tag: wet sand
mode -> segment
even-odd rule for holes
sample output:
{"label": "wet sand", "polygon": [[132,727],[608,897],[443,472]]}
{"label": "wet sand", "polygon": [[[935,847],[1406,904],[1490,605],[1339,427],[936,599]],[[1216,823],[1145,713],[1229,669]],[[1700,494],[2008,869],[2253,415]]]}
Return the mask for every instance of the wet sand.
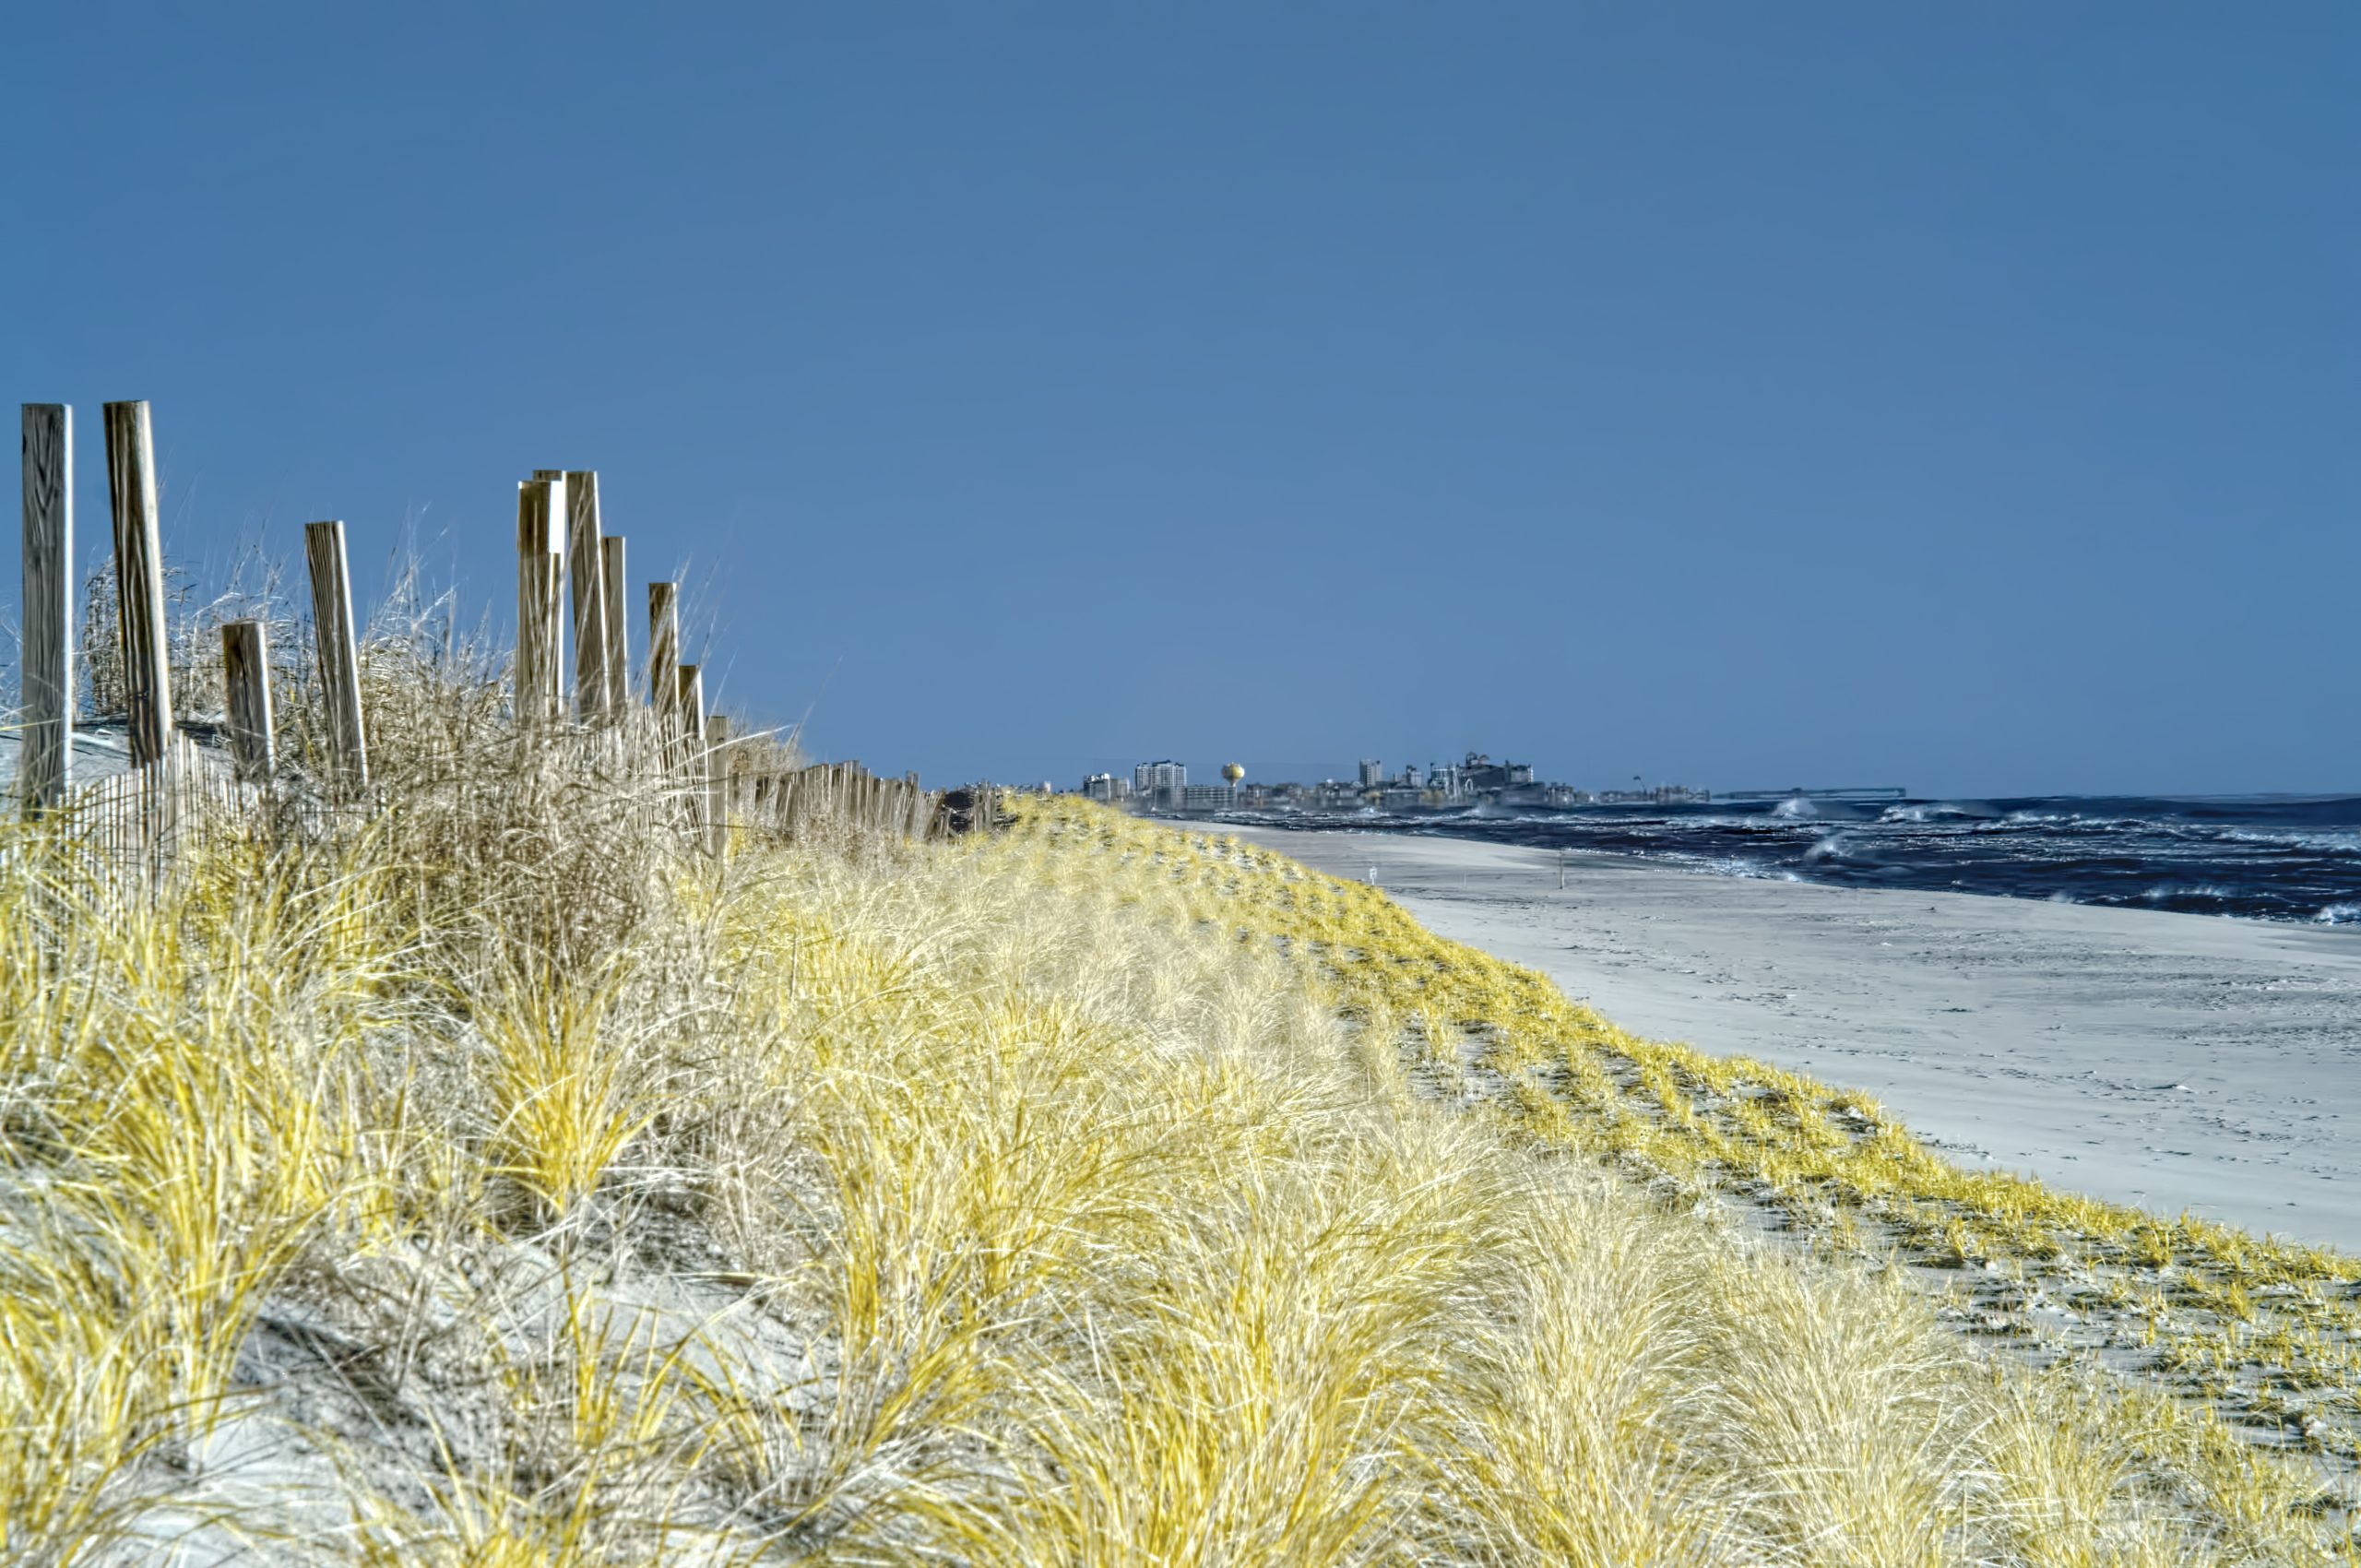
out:
{"label": "wet sand", "polygon": [[1435,932],[1539,970],[1627,1028],[1719,1053],[1753,1055],[1835,1085],[1867,1089],[1952,1158],[2027,1172],[2049,1183],[2172,1215],[2185,1210],[2255,1230],[2361,1253],[2361,932],[1963,895],[1857,889],[1708,875],[1626,857],[1571,852],[1561,892],[1557,851],[1401,835],[1238,827],[1237,833],[1336,876],[1375,880]]}

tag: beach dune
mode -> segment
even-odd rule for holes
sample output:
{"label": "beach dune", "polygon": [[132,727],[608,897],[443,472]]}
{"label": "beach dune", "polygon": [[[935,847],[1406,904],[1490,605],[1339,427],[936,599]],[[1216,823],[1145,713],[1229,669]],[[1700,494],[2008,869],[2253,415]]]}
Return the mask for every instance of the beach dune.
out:
{"label": "beach dune", "polygon": [[2174,1216],[2181,1211],[2296,1241],[2361,1250],[2361,932],[1964,895],[1859,889],[1712,875],[1627,857],[1579,852],[1553,850],[1394,834],[1237,827],[1238,834],[1335,876],[1375,881],[1437,933],[1539,970],[1624,1028],[1720,1054],[1744,1054],[1875,1095],[1917,1134],[1957,1161],[2029,1173],[2050,1184]]}

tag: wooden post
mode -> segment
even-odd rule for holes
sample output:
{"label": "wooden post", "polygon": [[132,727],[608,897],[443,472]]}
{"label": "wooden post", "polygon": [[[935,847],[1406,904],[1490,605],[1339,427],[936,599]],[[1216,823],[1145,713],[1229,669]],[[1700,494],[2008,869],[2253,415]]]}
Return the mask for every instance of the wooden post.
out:
{"label": "wooden post", "polygon": [[700,667],[693,663],[675,666],[676,692],[674,705],[676,715],[674,734],[689,742],[693,747],[702,740],[705,725],[705,706]]}
{"label": "wooden post", "polygon": [[[651,705],[660,717],[669,719],[677,707],[679,687],[678,664],[679,646],[678,584],[670,582],[652,582],[648,586],[649,646],[648,663],[648,687]],[[675,732],[670,722],[658,727],[668,738]]]}
{"label": "wooden post", "polygon": [[358,670],[356,628],[351,600],[343,523],[321,520],[305,526],[305,548],[323,697],[326,708],[333,771],[342,792],[351,794],[367,789],[368,765]]}
{"label": "wooden post", "polygon": [[706,849],[717,857],[727,853],[730,818],[727,784],[730,754],[727,749],[730,728],[727,718],[718,713],[707,718],[704,726]]}
{"label": "wooden post", "polygon": [[131,760],[142,766],[162,762],[172,726],[160,532],[149,405],[144,401],[106,402],[102,408],[112,505],[121,643],[124,659]]}
{"label": "wooden post", "polygon": [[571,580],[573,633],[575,640],[575,716],[585,724],[599,723],[607,718],[608,629],[600,517],[596,472],[585,470],[565,473],[569,511],[567,571]]}
{"label": "wooden post", "polygon": [[241,784],[267,784],[275,771],[275,749],[266,624],[257,620],[243,619],[226,623],[221,628],[230,746],[235,777]]}
{"label": "wooden post", "polygon": [[22,405],[22,599],[20,688],[23,720],[17,782],[26,808],[36,813],[63,803],[70,783],[71,726],[73,710],[71,598],[73,585],[71,410],[68,405]]}
{"label": "wooden post", "polygon": [[626,709],[628,702],[628,659],[625,610],[625,541],[623,536],[602,536],[600,551],[601,581],[607,634],[606,653],[607,713],[611,721],[620,721]]}
{"label": "wooden post", "polygon": [[565,482],[561,472],[543,470],[519,487],[518,551],[519,568],[518,619],[515,707],[518,723],[536,727],[553,722],[561,712],[563,654],[562,600],[564,556]]}
{"label": "wooden post", "polygon": [[[701,671],[696,665],[677,665],[673,671],[675,689],[663,742],[665,753],[675,770],[694,760],[701,748],[705,719]],[[704,790],[693,788],[688,798],[688,815],[693,826],[702,826]]]}

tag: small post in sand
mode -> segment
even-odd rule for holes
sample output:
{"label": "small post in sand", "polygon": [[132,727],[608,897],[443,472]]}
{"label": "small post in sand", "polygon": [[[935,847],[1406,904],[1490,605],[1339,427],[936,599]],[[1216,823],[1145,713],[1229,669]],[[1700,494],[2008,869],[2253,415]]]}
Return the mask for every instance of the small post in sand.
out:
{"label": "small post in sand", "polygon": [[115,572],[130,754],[133,764],[143,768],[164,762],[168,739],[173,731],[150,407],[145,400],[104,403],[103,408],[115,554]]}
{"label": "small post in sand", "polygon": [[[705,706],[700,666],[683,663],[674,668],[676,688],[665,745],[666,753],[677,767],[683,762],[694,763],[702,747],[705,729]],[[701,779],[688,792],[687,805],[692,825],[701,824],[705,790]]]}
{"label": "small post in sand", "polygon": [[26,810],[36,813],[62,805],[70,782],[72,688],[72,475],[70,405],[22,404],[22,597],[20,684],[24,712],[18,783]]}
{"label": "small post in sand", "polygon": [[659,719],[658,731],[669,742],[675,729],[671,718],[678,702],[677,665],[679,650],[678,584],[673,582],[651,582],[648,586],[649,644],[647,678],[650,703]]}
{"label": "small post in sand", "polygon": [[602,536],[600,546],[600,563],[607,637],[607,713],[610,722],[621,722],[628,702],[628,671],[627,632],[624,612],[625,591],[625,542],[623,535]]}
{"label": "small post in sand", "polygon": [[718,858],[727,853],[730,817],[727,787],[730,760],[726,748],[731,728],[726,717],[716,713],[706,719],[705,725],[705,801],[706,849]]}
{"label": "small post in sand", "polygon": [[520,482],[517,540],[519,567],[517,649],[515,680],[515,713],[519,725],[537,728],[555,722],[562,710],[563,609],[566,518],[566,483],[562,470],[538,470],[532,480]]}
{"label": "small post in sand", "polygon": [[351,601],[343,524],[337,520],[306,524],[305,543],[321,681],[327,714],[332,767],[342,792],[350,795],[366,790],[369,778],[357,660],[357,639]]}
{"label": "small post in sand", "polygon": [[609,621],[607,617],[601,526],[596,471],[583,470],[565,473],[569,508],[567,575],[571,578],[573,635],[575,639],[575,718],[585,725],[599,723],[607,718]]}
{"label": "small post in sand", "polygon": [[230,746],[235,779],[242,784],[261,785],[268,783],[275,769],[275,743],[269,684],[267,628],[259,620],[244,619],[225,623],[221,629]]}

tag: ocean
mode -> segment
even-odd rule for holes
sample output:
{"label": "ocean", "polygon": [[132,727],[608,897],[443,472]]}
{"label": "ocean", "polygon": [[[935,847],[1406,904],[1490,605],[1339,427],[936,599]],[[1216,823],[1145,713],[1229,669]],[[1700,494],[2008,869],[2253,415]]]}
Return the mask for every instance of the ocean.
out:
{"label": "ocean", "polygon": [[1475,807],[1460,813],[1222,814],[1242,821],[1458,837],[1544,848],[1608,851],[1659,860],[1711,873],[1857,886],[1950,891],[2286,921],[2361,925],[2361,796],[2166,798],[2123,796],[1858,802],[1800,800],[1738,805],[1589,807],[1553,811]]}

